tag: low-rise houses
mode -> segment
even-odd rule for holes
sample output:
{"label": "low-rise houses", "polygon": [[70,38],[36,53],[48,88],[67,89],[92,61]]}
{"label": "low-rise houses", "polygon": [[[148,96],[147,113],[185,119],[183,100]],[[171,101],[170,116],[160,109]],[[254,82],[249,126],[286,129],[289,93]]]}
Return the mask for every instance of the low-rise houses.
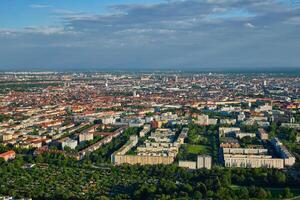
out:
{"label": "low-rise houses", "polygon": [[220,140],[220,147],[223,148],[239,148],[240,146],[239,141],[237,139],[230,137],[221,137]]}
{"label": "low-rise houses", "polygon": [[[268,85],[264,83],[266,75],[250,78],[229,76],[225,74],[219,75],[184,75],[174,82],[170,80],[168,75],[154,73],[146,82],[139,76],[96,74],[81,74],[79,81],[76,74],[71,82],[59,82],[62,86],[42,88],[29,88],[26,92],[6,91],[0,96],[0,113],[6,116],[0,123],[0,142],[4,145],[12,145],[16,147],[41,149],[59,143],[63,149],[67,146],[74,150],[80,158],[100,148],[122,133],[120,130],[114,131],[121,126],[137,127],[140,131],[139,138],[130,138],[131,143],[124,146],[123,150],[115,154],[115,164],[126,163],[152,164],[157,163],[171,164],[178,153],[179,146],[184,143],[188,130],[184,127],[181,132],[174,131],[171,127],[183,126],[194,123],[205,127],[205,134],[216,134],[215,128],[219,127],[219,139],[215,142],[220,149],[222,160],[226,166],[251,167],[271,167],[282,168],[282,164],[288,166],[293,165],[295,159],[286,148],[277,141],[269,148],[269,135],[265,130],[270,130],[270,122],[276,129],[270,136],[277,135],[280,127],[289,128],[300,130],[298,114],[299,102],[299,90],[295,86],[299,78],[288,77],[295,82],[292,82],[286,78],[269,78]],[[197,163],[182,160],[178,164],[190,168],[199,168]],[[210,139],[198,137],[196,142],[199,147],[203,143],[211,143]],[[61,74],[57,73],[54,78],[61,81]],[[134,97],[130,95],[132,91],[136,91]],[[16,84],[24,84],[18,79]],[[295,140],[300,141],[299,133]],[[31,76],[26,74],[24,80]],[[254,96],[264,96],[263,98]]]}
{"label": "low-rise houses", "polygon": [[223,125],[225,124],[230,125],[235,125],[236,123],[236,119],[220,119],[220,124]]}
{"label": "low-rise houses", "polygon": [[11,150],[0,154],[0,158],[5,159],[3,160],[7,161],[15,159],[16,155],[15,151]]}
{"label": "low-rise houses", "polygon": [[115,124],[116,120],[114,117],[106,117],[102,118],[102,123],[106,125],[107,124]]}

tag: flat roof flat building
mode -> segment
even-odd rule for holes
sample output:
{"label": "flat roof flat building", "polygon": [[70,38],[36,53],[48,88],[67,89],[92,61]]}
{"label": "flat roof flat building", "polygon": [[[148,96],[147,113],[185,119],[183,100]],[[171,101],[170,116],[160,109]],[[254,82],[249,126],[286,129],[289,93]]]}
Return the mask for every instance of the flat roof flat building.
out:
{"label": "flat roof flat building", "polygon": [[224,154],[224,161],[225,167],[232,167],[251,168],[274,168],[283,169],[284,167],[284,160],[280,158],[272,158],[271,156],[259,155],[238,155],[228,154]]}

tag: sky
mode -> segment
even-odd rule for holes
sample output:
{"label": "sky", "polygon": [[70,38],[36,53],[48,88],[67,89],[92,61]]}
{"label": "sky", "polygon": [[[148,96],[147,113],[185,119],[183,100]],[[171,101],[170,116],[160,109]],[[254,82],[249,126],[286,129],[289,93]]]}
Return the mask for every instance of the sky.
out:
{"label": "sky", "polygon": [[136,69],[140,70],[147,69],[194,69],[198,70],[233,69],[280,69],[284,70],[290,68],[300,70],[300,0],[75,0],[0,0],[0,70],[67,70]]}

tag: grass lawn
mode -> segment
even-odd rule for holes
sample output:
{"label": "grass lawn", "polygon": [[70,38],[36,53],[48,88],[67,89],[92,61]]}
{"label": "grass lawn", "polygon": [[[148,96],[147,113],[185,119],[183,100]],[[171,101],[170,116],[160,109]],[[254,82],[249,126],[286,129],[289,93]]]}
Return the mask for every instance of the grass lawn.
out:
{"label": "grass lawn", "polygon": [[196,155],[203,154],[210,154],[210,148],[207,146],[201,145],[197,145],[185,144],[187,149],[187,153],[192,154],[198,154]]}

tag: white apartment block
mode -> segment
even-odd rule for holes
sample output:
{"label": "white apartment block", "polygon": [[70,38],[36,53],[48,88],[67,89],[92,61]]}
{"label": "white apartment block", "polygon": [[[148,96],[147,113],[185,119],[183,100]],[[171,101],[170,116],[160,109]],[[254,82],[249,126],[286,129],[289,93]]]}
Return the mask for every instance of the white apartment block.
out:
{"label": "white apartment block", "polygon": [[191,169],[197,169],[197,162],[193,161],[186,161],[180,160],[178,164],[179,166],[179,167]]}
{"label": "white apartment block", "polygon": [[236,132],[234,133],[236,138],[240,138],[249,137],[253,138],[256,137],[256,133],[250,133],[240,132]]}
{"label": "white apartment block", "polygon": [[226,154],[234,154],[251,155],[267,155],[268,153],[268,149],[258,148],[259,149],[247,148],[222,148],[223,153]]}
{"label": "white apartment block", "polygon": [[205,156],[199,155],[197,158],[197,167],[198,169],[202,168],[211,169],[212,165],[212,157],[210,156]]}
{"label": "white apartment block", "polygon": [[219,133],[220,137],[224,137],[228,134],[238,132],[240,132],[240,128],[238,127],[220,127],[219,129]]}
{"label": "white apartment block", "polygon": [[283,169],[284,167],[284,160],[280,158],[272,158],[272,156],[260,155],[244,155],[236,154],[238,155],[230,154],[224,154],[224,161],[225,167],[232,167],[251,168],[274,168]]}
{"label": "white apartment block", "polygon": [[71,148],[71,149],[75,149],[77,145],[77,140],[73,140],[69,138],[66,138],[66,139],[62,141],[61,146],[62,144],[62,149],[63,149],[67,146]]}

